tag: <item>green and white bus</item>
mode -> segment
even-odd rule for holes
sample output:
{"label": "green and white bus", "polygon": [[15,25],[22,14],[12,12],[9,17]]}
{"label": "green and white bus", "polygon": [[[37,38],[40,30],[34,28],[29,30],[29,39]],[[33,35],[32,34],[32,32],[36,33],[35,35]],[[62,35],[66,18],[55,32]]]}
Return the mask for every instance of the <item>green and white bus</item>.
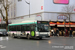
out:
{"label": "green and white bus", "polygon": [[19,37],[17,38],[23,37],[27,37],[28,39],[31,38],[37,38],[42,39],[44,37],[50,37],[50,35],[49,26],[50,28],[49,23],[48,21],[41,21],[31,20],[29,21],[23,21],[19,23],[13,23],[8,25],[8,35],[12,36],[13,37]]}

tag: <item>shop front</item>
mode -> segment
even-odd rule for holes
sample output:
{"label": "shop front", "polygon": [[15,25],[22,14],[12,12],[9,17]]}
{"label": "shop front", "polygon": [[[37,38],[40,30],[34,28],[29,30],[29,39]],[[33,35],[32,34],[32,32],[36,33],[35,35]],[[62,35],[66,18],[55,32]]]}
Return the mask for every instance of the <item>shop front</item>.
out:
{"label": "shop front", "polygon": [[56,24],[58,26],[56,27],[60,30],[64,30],[64,27],[67,27],[65,28],[69,30],[69,27],[73,28],[71,29],[75,31],[75,22],[69,22],[71,23],[67,22],[65,23],[63,22],[51,22],[49,23],[52,29],[53,28],[54,28]]}
{"label": "shop front", "polygon": [[75,37],[75,22],[69,22],[71,23],[67,22],[66,23],[62,22],[54,22],[52,21],[49,23],[51,27],[51,29],[55,28],[56,24],[57,26],[57,27],[59,30],[59,34],[61,37],[61,32],[62,30],[65,36],[64,28],[65,30],[65,27],[68,31],[69,34],[69,27],[74,31],[72,33]]}

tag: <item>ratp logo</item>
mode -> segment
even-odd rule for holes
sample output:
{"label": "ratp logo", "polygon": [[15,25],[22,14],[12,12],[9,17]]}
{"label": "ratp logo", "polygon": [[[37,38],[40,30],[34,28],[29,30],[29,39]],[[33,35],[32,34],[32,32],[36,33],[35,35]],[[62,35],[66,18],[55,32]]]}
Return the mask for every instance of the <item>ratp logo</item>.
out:
{"label": "ratp logo", "polygon": [[69,4],[69,0],[54,0],[52,1],[56,4]]}

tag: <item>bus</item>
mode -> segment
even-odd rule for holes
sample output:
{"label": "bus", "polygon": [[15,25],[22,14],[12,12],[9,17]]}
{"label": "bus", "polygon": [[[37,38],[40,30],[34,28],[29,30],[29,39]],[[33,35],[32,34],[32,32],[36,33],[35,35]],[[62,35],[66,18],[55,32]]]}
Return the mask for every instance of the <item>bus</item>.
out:
{"label": "bus", "polygon": [[8,35],[12,36],[13,38],[18,37],[18,38],[25,37],[29,39],[32,38],[37,38],[42,39],[44,37],[50,37],[50,33],[49,26],[50,28],[49,23],[49,21],[39,21],[35,20],[32,20],[28,21],[23,21],[19,23],[13,23],[8,25]]}

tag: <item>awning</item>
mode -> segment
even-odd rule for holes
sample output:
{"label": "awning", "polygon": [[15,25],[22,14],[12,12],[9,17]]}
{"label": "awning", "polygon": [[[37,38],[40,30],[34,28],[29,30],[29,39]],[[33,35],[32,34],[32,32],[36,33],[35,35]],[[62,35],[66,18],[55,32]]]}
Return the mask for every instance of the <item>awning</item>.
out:
{"label": "awning", "polygon": [[[49,22],[50,26],[54,26],[57,25],[57,27],[64,27],[64,22],[50,22],[50,24]],[[75,27],[75,23],[74,22],[70,22],[70,26],[73,27]],[[69,27],[69,22],[65,23],[65,26],[68,27]]]}
{"label": "awning", "polygon": [[[59,27],[64,27],[64,25],[58,25],[56,26]],[[75,25],[70,25],[71,27],[75,27]],[[69,27],[69,25],[65,25],[67,27]]]}
{"label": "awning", "polygon": [[55,26],[57,24],[54,22],[50,22],[50,24],[49,22],[50,26]]}

